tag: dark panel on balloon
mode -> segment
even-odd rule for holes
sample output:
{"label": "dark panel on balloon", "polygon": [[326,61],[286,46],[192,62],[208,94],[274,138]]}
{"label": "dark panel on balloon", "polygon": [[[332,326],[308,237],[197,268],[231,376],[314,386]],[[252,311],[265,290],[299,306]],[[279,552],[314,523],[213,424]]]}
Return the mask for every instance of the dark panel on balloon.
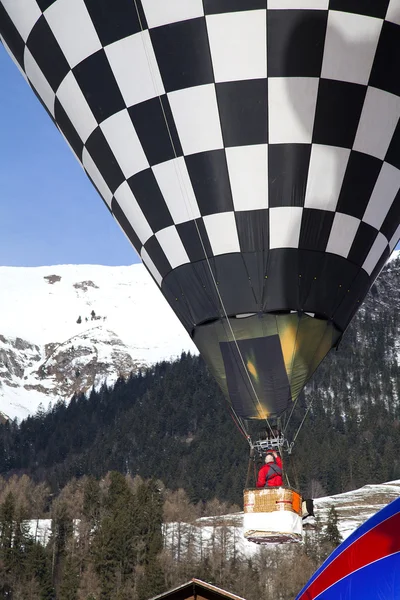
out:
{"label": "dark panel on balloon", "polygon": [[169,272],[171,271],[171,266],[156,237],[152,236],[145,244],[144,247],[147,252],[161,275],[163,277]]}
{"label": "dark panel on balloon", "polygon": [[228,315],[233,315],[250,312],[256,312],[260,308],[257,302],[243,261],[240,253],[231,253],[216,257],[214,264],[215,264],[216,281],[218,282],[218,288],[226,311]]}
{"label": "dark panel on balloon", "polygon": [[[311,287],[308,296],[307,304],[304,309],[325,315],[333,320],[337,325],[335,318],[335,312],[345,296],[348,294],[352,295],[351,288],[354,281],[360,269],[360,267],[337,255],[327,253],[323,255],[324,257],[323,266],[319,271],[317,276],[316,285]],[[316,259],[310,254],[306,261],[311,262]]]}
{"label": "dark panel on balloon", "polygon": [[360,219],[362,219],[382,167],[382,161],[372,156],[356,151],[351,151],[336,209],[337,212],[345,213]]}
{"label": "dark panel on balloon", "polygon": [[16,29],[9,16],[2,5],[0,5],[0,13],[1,33],[6,43],[10,49],[18,63],[23,69],[24,65],[23,57],[24,59],[25,44],[17,29]]}
{"label": "dark panel on balloon", "polygon": [[264,252],[250,252],[242,253],[241,256],[243,261],[254,298],[255,312],[260,312],[263,310],[264,298],[265,274],[269,251],[265,250]]}
{"label": "dark panel on balloon", "polygon": [[311,150],[311,144],[270,144],[268,148],[268,183],[269,207],[292,206],[303,206],[305,196]]}
{"label": "dark panel on balloon", "polygon": [[107,184],[113,194],[121,184],[125,181],[125,177],[100,127],[97,127],[88,139],[85,145],[87,150],[92,158]]}
{"label": "dark panel on balloon", "polygon": [[216,83],[216,90],[223,137],[225,147],[267,143],[268,139],[267,126],[268,121],[267,112],[267,79],[257,79],[220,83]]}
{"label": "dark panel on balloon", "polygon": [[70,120],[64,109],[58,99],[56,97],[54,109],[56,122],[77,156],[82,161],[82,153],[84,145],[81,138],[75,129]]}
{"label": "dark panel on balloon", "polygon": [[364,222],[361,222],[347,258],[354,263],[360,266],[362,266],[379,232],[373,227]]}
{"label": "dark panel on balloon", "polygon": [[113,196],[111,207],[112,212],[114,216],[132,244],[140,256],[140,252],[142,248],[142,244],[125,215],[118,203],[116,199]]}
{"label": "dark panel on balloon", "polygon": [[94,53],[76,66],[73,71],[79,85],[92,111],[94,116],[99,123],[125,108],[125,104],[104,50],[101,50]]}
{"label": "dark panel on balloon", "polygon": [[320,10],[272,10],[268,11],[267,30],[267,71],[269,77],[319,77],[321,72],[328,13],[329,12]]}
{"label": "dark panel on balloon", "polygon": [[264,305],[264,310],[269,311],[276,311],[296,309],[299,305],[299,267],[298,263],[299,257],[299,251],[294,249],[274,249],[269,252],[266,275]]}
{"label": "dark panel on balloon", "polygon": [[154,233],[169,226],[173,225],[173,221],[165,202],[154,175],[151,169],[146,169],[129,178],[128,182],[133,194]]}
{"label": "dark panel on balloon", "polygon": [[[93,22],[102,45],[105,46],[121,39],[139,32],[147,27],[145,16],[141,4],[140,0],[133,2],[130,0],[84,0],[86,6]],[[139,19],[135,4],[137,5],[140,17]]]}
{"label": "dark panel on balloon", "polygon": [[61,83],[70,70],[69,65],[47,22],[43,15],[36,23],[27,41],[27,46],[44,75],[55,93]]}
{"label": "dark panel on balloon", "polygon": [[400,95],[400,80],[399,75],[400,53],[400,46],[399,42],[400,34],[400,26],[386,21],[383,24],[381,34],[376,52],[369,82],[369,85],[382,89],[393,94]]}
{"label": "dark panel on balloon", "polygon": [[400,190],[394,199],[391,207],[388,212],[386,217],[382,224],[380,231],[385,235],[389,242],[395,233],[400,222]]}
{"label": "dark panel on balloon", "polygon": [[[327,253],[293,249],[275,249],[265,253],[260,252],[219,256],[215,257],[210,261],[216,280],[226,271],[228,277],[223,287],[223,296],[227,301],[230,315],[251,312],[278,312],[296,310],[320,314],[332,319],[339,329],[343,331],[347,326],[361,294],[365,294],[368,290],[370,278],[361,268],[342,257]],[[209,270],[209,264],[204,260],[199,262],[180,266],[166,276],[162,284],[163,292],[176,310],[175,297],[183,293],[191,312],[183,306],[179,306],[180,311],[178,315],[185,327],[191,332],[194,323],[202,323],[222,316],[220,305]],[[243,267],[229,274],[229,260],[235,257],[243,262]],[[234,301],[239,288],[243,288],[244,294],[240,293],[238,302]],[[248,292],[251,292],[251,298],[244,300]],[[236,269],[236,264],[233,260],[230,264]],[[246,302],[247,307],[243,308],[242,300]],[[262,279],[261,272],[268,273]]]}
{"label": "dark panel on balloon", "polygon": [[366,86],[346,82],[324,79],[320,79],[317,99],[317,103],[312,142],[320,144],[324,144],[349,148],[352,148],[357,130],[367,88]]}
{"label": "dark panel on balloon", "polygon": [[389,0],[330,0],[329,5],[329,10],[334,10],[381,18],[382,20],[386,15]]}
{"label": "dark panel on balloon", "polygon": [[389,146],[387,153],[385,157],[385,161],[389,163],[399,169],[400,169],[400,120],[399,120],[396,127],[395,131]]}
{"label": "dark panel on balloon", "polygon": [[166,92],[171,92],[176,90],[214,82],[213,73],[205,20],[203,17],[178,22],[155,28],[150,30],[151,39]]}
{"label": "dark panel on balloon", "polygon": [[300,233],[299,248],[309,250],[313,250],[323,252],[325,251],[331,230],[334,217],[334,212],[314,209],[304,208],[302,215],[301,229]]}
{"label": "dark panel on balloon", "polygon": [[237,228],[240,246],[242,252],[252,252],[258,250],[269,250],[269,213],[268,209],[259,209],[261,210],[237,211],[235,214]]}
{"label": "dark panel on balloon", "polygon": [[205,14],[211,14],[226,13],[231,12],[252,10],[259,9],[266,9],[266,0],[203,0]]}
{"label": "dark panel on balloon", "polygon": [[[257,391],[257,396],[264,399],[264,404],[271,413],[276,414],[283,412],[291,401],[290,385],[286,371],[279,336],[275,335],[269,337],[244,340],[237,340],[240,352],[240,356],[235,342],[221,342],[220,346],[225,368],[229,396],[236,411],[241,416],[258,412],[258,403],[254,393],[253,388]],[[243,364],[243,359],[247,369]]]}
{"label": "dark panel on balloon", "polygon": [[176,225],[176,228],[180,237],[191,262],[201,261],[205,259],[205,256],[209,257],[213,255],[207,232],[202,219],[196,219],[196,221],[189,221]]}
{"label": "dark panel on balloon", "polygon": [[209,265],[205,260],[201,262],[183,265],[173,271],[166,276],[162,283],[162,291],[168,301],[173,307],[177,315],[190,334],[195,325],[200,323],[219,318],[222,314],[219,301],[211,275]]}
{"label": "dark panel on balloon", "polygon": [[[318,304],[316,300],[319,294],[318,290],[321,285],[321,274],[325,268],[326,260],[326,252],[305,250],[298,251],[298,275],[297,279],[298,289],[298,303],[297,308],[303,311],[313,312],[325,315],[324,307]],[[314,298],[314,308],[310,308],[311,305],[310,298]]]}
{"label": "dark panel on balloon", "polygon": [[129,112],[145,154],[151,166],[158,164],[182,155],[182,150],[171,111],[168,99],[165,94],[160,97],[156,97],[144,102],[142,102],[128,108]]}
{"label": "dark panel on balloon", "polygon": [[[343,331],[346,329],[350,321],[353,317],[355,313],[359,308],[369,290],[371,284],[371,280],[367,273],[363,269],[359,269],[351,283],[351,287],[347,288],[342,294],[335,310],[334,319],[335,324]],[[348,293],[347,289],[351,290]]]}
{"label": "dark panel on balloon", "polygon": [[224,150],[215,150],[207,152],[203,152],[186,156],[185,160],[200,211],[202,216],[233,210],[233,204],[225,152]]}
{"label": "dark panel on balloon", "polygon": [[378,261],[376,266],[372,272],[370,278],[370,286],[372,283],[378,276],[380,272],[384,266],[390,255],[390,251],[388,246],[387,246]]}

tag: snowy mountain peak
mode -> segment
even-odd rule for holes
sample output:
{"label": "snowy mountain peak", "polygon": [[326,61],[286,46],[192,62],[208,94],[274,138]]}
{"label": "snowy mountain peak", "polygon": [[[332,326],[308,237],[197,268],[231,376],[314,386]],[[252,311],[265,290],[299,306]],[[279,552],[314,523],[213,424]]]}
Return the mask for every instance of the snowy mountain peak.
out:
{"label": "snowy mountain peak", "polygon": [[0,313],[3,317],[0,326],[0,410],[9,417],[23,418],[36,411],[40,403],[46,407],[60,398],[68,400],[75,392],[86,391],[106,381],[110,385],[121,375],[126,376],[140,368],[164,359],[168,360],[180,355],[183,350],[196,352],[194,345],[142,265],[137,264],[127,267],[109,267],[93,265],[70,265],[30,268],[0,267],[0,286],[5,291],[0,298]]}

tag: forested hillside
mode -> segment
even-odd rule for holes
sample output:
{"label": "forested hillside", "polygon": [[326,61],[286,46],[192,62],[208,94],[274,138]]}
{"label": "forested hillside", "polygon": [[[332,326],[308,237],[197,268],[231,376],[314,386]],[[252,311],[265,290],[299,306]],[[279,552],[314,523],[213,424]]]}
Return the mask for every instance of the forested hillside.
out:
{"label": "forested hillside", "polygon": [[[240,504],[246,474],[248,446],[230,418],[227,404],[200,358],[185,354],[174,363],[163,362],[126,380],[119,380],[112,390],[105,387],[89,396],[74,397],[68,405],[62,402],[47,411],[43,410],[21,423],[8,422],[0,426],[0,472],[4,475],[27,473],[37,481],[47,481],[55,492],[71,478],[88,474],[99,477],[111,470],[147,478],[153,476],[161,480],[170,489],[184,488],[192,501],[207,501],[214,497]],[[290,424],[289,433],[293,437],[308,405],[313,404],[295,444],[293,461],[287,461],[289,479],[307,495],[334,494],[371,483],[400,478],[400,366],[400,315],[398,309],[400,286],[400,259],[387,266],[345,335],[338,351],[333,351],[321,366],[299,401]]]}
{"label": "forested hillside", "polygon": [[229,518],[223,516],[239,508],[215,500],[205,503],[191,503],[184,490],[170,491],[157,480],[144,480],[139,477],[124,476],[114,470],[98,481],[90,477],[70,480],[57,496],[49,496],[49,489],[43,484],[35,485],[27,476],[13,477],[6,481],[0,477],[0,598],[11,600],[145,600],[196,577],[222,587],[247,599],[272,598],[291,600],[327,555],[340,541],[335,510],[331,509],[326,520],[318,522],[314,532],[305,534],[305,543],[261,548],[253,544],[249,555],[242,553],[241,529],[234,527],[234,514]]}

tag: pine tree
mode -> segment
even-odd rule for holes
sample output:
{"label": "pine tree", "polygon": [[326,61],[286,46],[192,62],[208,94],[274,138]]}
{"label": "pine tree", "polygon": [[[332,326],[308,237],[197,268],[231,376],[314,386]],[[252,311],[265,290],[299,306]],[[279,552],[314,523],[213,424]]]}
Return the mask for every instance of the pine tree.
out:
{"label": "pine tree", "polygon": [[39,543],[32,543],[29,550],[26,569],[28,582],[32,579],[39,584],[40,600],[54,600],[55,596],[51,575],[51,563],[50,556],[46,549]]}
{"label": "pine tree", "polygon": [[132,493],[123,475],[117,472],[111,472],[108,492],[104,501],[104,513],[94,537],[93,545],[94,567],[99,576],[101,587],[101,599],[107,600],[115,596],[133,573],[135,565],[135,550],[134,546],[135,526]]}
{"label": "pine tree", "polygon": [[77,600],[77,596],[79,584],[79,564],[77,559],[70,554],[67,557],[63,567],[62,576],[57,597],[57,600]]}
{"label": "pine tree", "polygon": [[328,513],[328,518],[326,528],[325,526],[324,538],[334,549],[340,544],[342,540],[338,527],[338,517],[336,509],[332,505]]}

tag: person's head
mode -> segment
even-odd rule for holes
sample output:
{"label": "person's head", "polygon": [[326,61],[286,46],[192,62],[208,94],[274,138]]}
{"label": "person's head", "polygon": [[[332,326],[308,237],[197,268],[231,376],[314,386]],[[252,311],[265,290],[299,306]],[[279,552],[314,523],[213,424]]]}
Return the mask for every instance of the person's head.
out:
{"label": "person's head", "polygon": [[273,462],[274,462],[274,458],[273,454],[269,453],[268,453],[265,458],[265,463],[267,464]]}

